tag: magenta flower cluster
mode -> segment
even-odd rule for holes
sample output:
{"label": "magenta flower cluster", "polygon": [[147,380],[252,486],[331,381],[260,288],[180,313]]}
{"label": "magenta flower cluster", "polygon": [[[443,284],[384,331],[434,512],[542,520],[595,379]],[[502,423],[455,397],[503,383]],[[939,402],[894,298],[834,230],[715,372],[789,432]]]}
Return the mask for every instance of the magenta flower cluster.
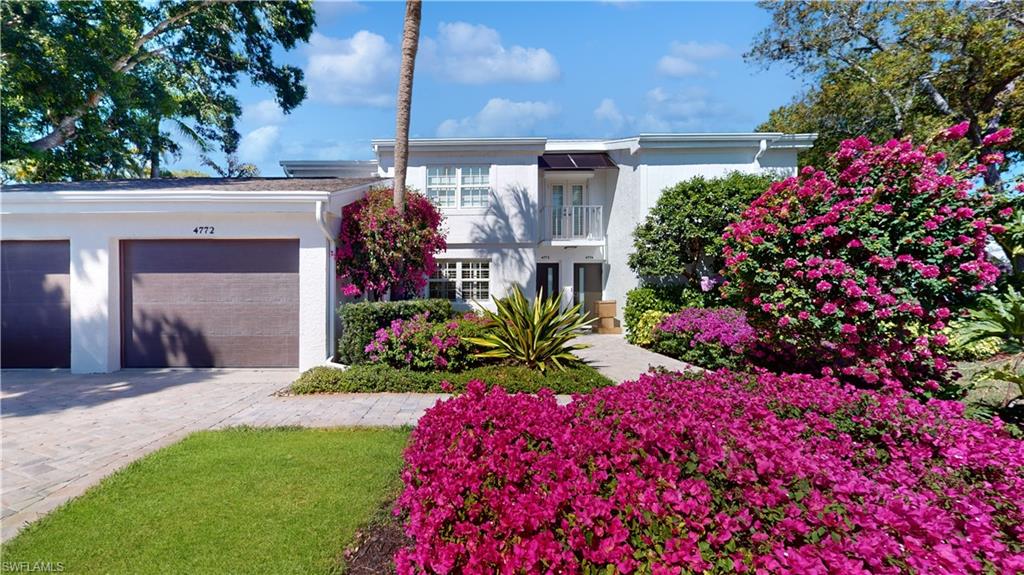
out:
{"label": "magenta flower cluster", "polygon": [[408,368],[421,371],[443,370],[450,371],[460,371],[470,366],[474,361],[472,355],[477,350],[463,338],[479,333],[483,320],[472,314],[466,314],[460,318],[432,321],[428,311],[407,319],[394,319],[389,326],[377,330],[372,340],[364,349],[372,361],[385,363],[397,368]]}
{"label": "magenta flower cluster", "polygon": [[902,391],[864,391],[808,375],[738,374],[723,370],[688,379],[681,374],[648,374],[636,381],[577,397],[569,405],[559,405],[551,394],[515,396],[473,381],[466,394],[430,408],[412,434],[396,512],[407,516],[406,530],[415,542],[396,556],[398,573],[650,573],[657,575],[691,573],[926,574],[1016,574],[1024,571],[1024,446],[994,425],[967,420],[959,403],[933,400],[923,404]]}
{"label": "magenta flower cluster", "polygon": [[436,206],[424,196],[407,190],[405,214],[401,216],[393,205],[392,189],[373,189],[363,198],[343,208],[340,234],[337,242],[336,255],[337,273],[346,296],[355,297],[365,293],[377,297],[393,292],[403,296],[414,295],[422,291],[430,274],[436,269],[435,255],[447,249],[445,233],[441,228],[442,216]]}
{"label": "magenta flower cluster", "polygon": [[[805,168],[797,176],[775,183],[725,232],[725,295],[742,304],[752,325],[775,347],[795,352],[799,362],[862,384],[903,386],[924,394],[934,394],[945,379],[948,364],[942,353],[947,341],[942,332],[954,310],[970,304],[980,290],[994,282],[1000,271],[986,257],[985,248],[990,235],[1004,232],[1002,222],[1013,212],[984,190],[973,190],[973,180],[987,167],[983,164],[948,167],[948,158],[907,141],[893,140],[879,146],[862,137],[842,142],[828,169]],[[945,133],[948,138],[963,137],[956,125]]]}
{"label": "magenta flower cluster", "polygon": [[744,312],[733,308],[685,308],[664,318],[654,329],[651,347],[656,351],[706,368],[735,367],[742,361],[745,353],[755,341],[756,333],[748,323]]}

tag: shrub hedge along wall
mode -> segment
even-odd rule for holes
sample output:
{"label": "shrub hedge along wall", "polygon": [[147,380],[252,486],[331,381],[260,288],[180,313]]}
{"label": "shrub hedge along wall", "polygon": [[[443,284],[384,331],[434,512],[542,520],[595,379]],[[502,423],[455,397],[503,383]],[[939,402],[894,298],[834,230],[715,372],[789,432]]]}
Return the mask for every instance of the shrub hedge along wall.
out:
{"label": "shrub hedge along wall", "polygon": [[429,312],[432,318],[450,318],[453,314],[451,302],[443,299],[420,299],[415,300],[392,302],[364,302],[342,305],[338,311],[341,322],[341,335],[338,341],[338,357],[340,362],[347,364],[366,363],[369,359],[364,349],[372,341],[377,330],[388,326],[395,319],[409,319],[421,313]]}

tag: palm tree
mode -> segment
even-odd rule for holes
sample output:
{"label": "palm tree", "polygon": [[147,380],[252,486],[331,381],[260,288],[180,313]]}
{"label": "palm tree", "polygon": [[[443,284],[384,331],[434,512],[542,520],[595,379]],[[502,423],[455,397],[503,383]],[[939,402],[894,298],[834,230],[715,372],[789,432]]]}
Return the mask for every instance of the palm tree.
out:
{"label": "palm tree", "polygon": [[394,205],[400,214],[404,214],[405,204],[405,187],[408,159],[408,143],[415,59],[417,55],[422,5],[421,0],[407,0],[402,43],[402,58],[396,102],[396,136],[394,150],[395,171],[394,186]]}

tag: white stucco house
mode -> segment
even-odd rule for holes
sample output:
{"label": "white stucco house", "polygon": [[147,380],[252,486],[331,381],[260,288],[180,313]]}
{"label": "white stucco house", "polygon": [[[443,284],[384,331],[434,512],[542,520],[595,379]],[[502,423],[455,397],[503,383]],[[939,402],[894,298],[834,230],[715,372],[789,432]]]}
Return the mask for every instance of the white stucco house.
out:
{"label": "white stucco house", "polygon": [[[586,308],[600,300],[617,300],[620,320],[627,292],[639,281],[627,265],[634,230],[667,187],[697,175],[712,177],[735,171],[796,173],[798,151],[812,147],[816,134],[747,133],[645,134],[630,138],[561,140],[538,138],[411,139],[407,184],[425,193],[441,207],[448,227],[448,250],[440,257],[440,271],[430,280],[428,295],[451,298],[460,302],[487,301],[490,296],[502,296],[511,285],[520,284],[529,292],[562,292],[564,302],[583,302]],[[366,168],[366,162],[284,162],[285,172],[313,176],[346,175]],[[379,177],[394,177],[393,140],[373,140]]]}
{"label": "white stucco house", "polygon": [[[307,369],[333,355],[337,290],[332,249],[342,207],[393,177],[393,140],[373,140],[374,160],[356,162],[282,161],[286,178],[145,180],[15,185],[0,188],[1,367],[68,368],[77,373],[106,372],[126,367],[281,367]],[[446,219],[449,246],[424,295],[451,298],[461,305],[504,295],[512,285],[520,284],[530,293],[559,291],[567,303],[618,300],[620,317],[626,293],[638,283],[626,263],[632,244],[631,233],[666,187],[696,175],[717,176],[734,170],[795,172],[798,152],[813,145],[814,134],[735,133],[727,134],[647,134],[615,140],[551,140],[544,138],[418,139],[411,140],[407,182],[439,204]]]}

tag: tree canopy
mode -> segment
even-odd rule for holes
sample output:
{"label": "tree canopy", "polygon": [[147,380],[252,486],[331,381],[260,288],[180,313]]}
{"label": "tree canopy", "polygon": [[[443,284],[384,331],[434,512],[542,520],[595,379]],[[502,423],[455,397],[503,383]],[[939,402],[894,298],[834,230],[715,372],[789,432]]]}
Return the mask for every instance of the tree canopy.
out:
{"label": "tree canopy", "polygon": [[[827,151],[835,149],[840,140],[863,135],[878,141],[909,136],[921,142],[945,127],[964,120],[971,122],[966,141],[959,146],[979,148],[979,156],[989,152],[982,139],[1004,126],[1024,126],[1024,4],[1017,2],[827,2],[803,0],[760,3],[772,15],[772,24],[756,37],[747,59],[768,66],[779,63],[789,65],[795,74],[811,78],[811,87],[789,104],[773,111],[760,130],[796,132],[818,131],[818,144],[802,158],[805,163],[823,165]],[[1024,156],[1024,131],[1020,131],[1006,151],[1011,162]],[[986,176],[987,183],[998,181],[999,169],[994,167]]]}
{"label": "tree canopy", "polygon": [[45,2],[13,0],[0,3],[2,54],[0,60],[2,153],[5,171],[25,180],[89,179],[143,175],[148,169],[157,174],[160,155],[180,152],[179,140],[190,140],[206,151],[218,147],[230,155],[238,147],[239,135],[234,125],[242,110],[232,91],[243,73],[255,84],[272,87],[279,107],[287,113],[300,104],[306,96],[301,69],[275,62],[275,48],[291,49],[310,38],[315,22],[311,0],[288,2],[265,1],[159,0],[154,2],[108,1]]}

